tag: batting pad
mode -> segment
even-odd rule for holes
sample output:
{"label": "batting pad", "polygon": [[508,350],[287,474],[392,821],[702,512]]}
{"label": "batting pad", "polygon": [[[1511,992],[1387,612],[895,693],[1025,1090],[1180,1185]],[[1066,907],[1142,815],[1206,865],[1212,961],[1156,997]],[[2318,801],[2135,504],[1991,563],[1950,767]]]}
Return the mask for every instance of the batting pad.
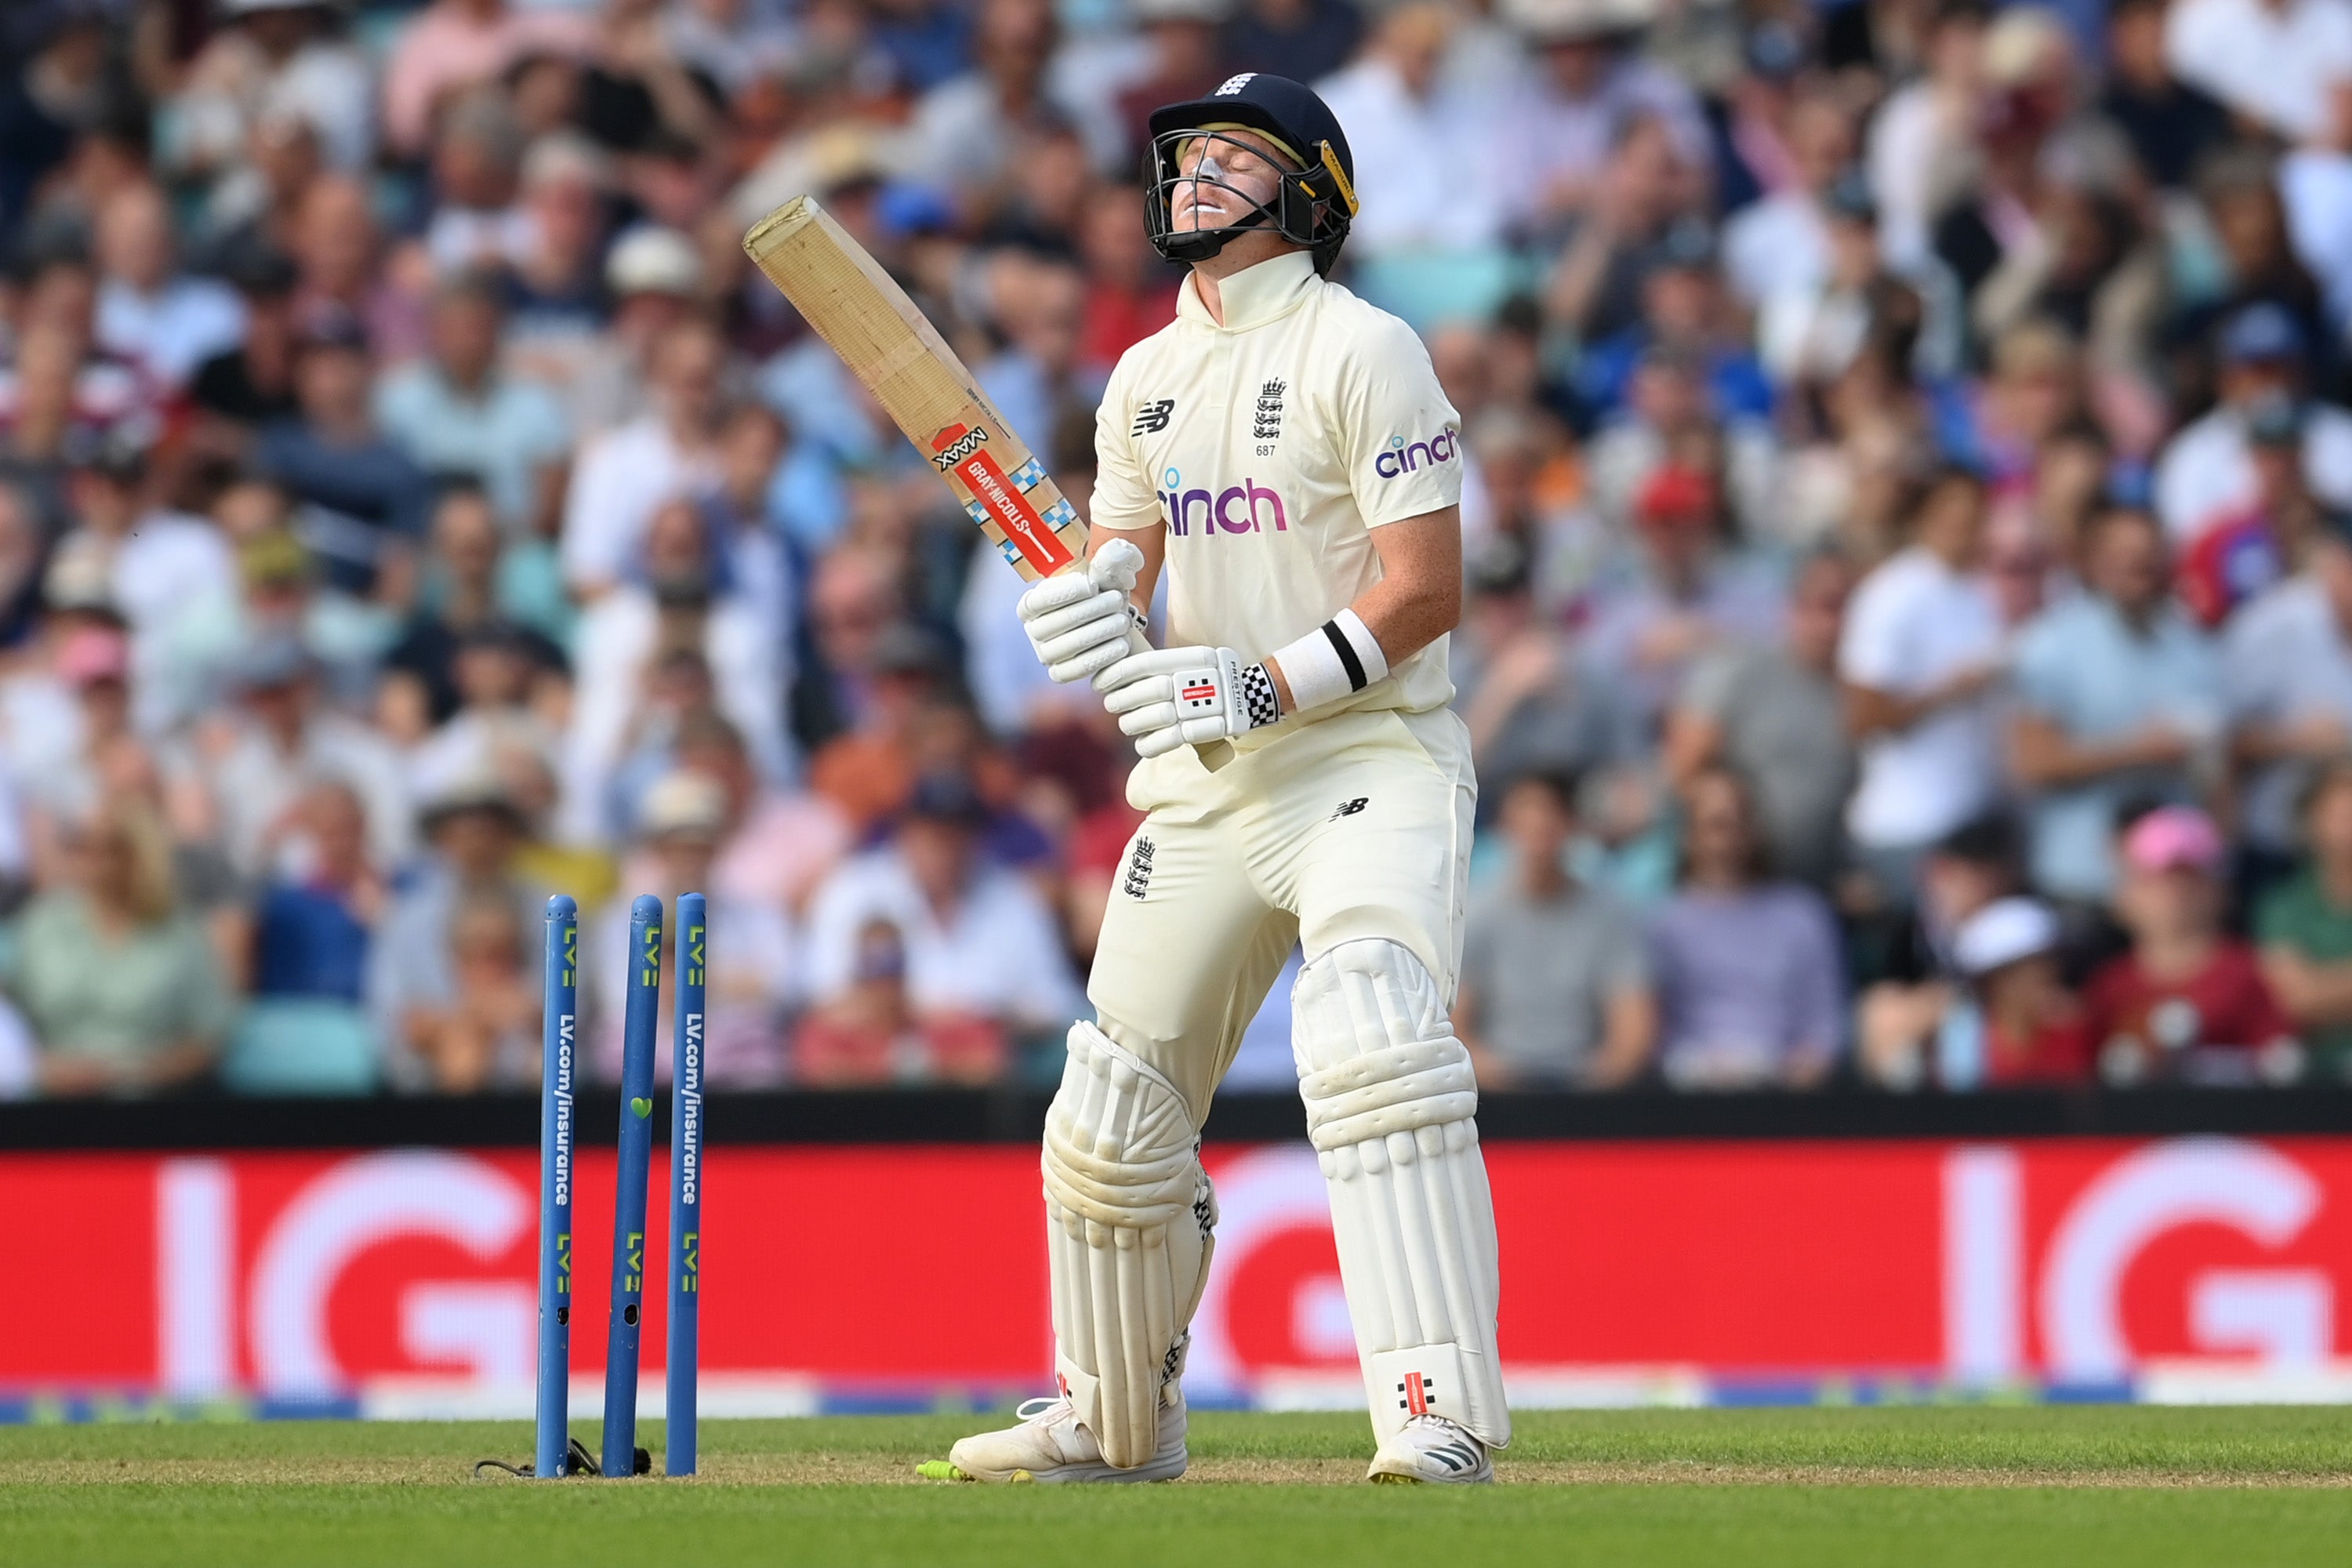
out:
{"label": "batting pad", "polygon": [[1189,1111],[1170,1080],[1087,1022],[1071,1027],[1064,1079],[1048,1111],[1043,1157],[1057,1371],[1065,1392],[1111,1466],[1130,1468],[1154,1458],[1160,1405],[1182,1366],[1185,1331],[1205,1284],[1216,1214]]}
{"label": "batting pad", "polygon": [[1434,978],[1407,948],[1385,939],[1344,942],[1305,965],[1294,991],[1294,1043],[1309,1129],[1329,1191],[1343,1283],[1363,1365],[1372,1424],[1382,1444],[1419,1414],[1450,1417],[1495,1447],[1507,1444],[1511,1430],[1495,1340],[1499,1279],[1494,1212],[1475,1130],[1476,1086],[1468,1052],[1454,1037]]}

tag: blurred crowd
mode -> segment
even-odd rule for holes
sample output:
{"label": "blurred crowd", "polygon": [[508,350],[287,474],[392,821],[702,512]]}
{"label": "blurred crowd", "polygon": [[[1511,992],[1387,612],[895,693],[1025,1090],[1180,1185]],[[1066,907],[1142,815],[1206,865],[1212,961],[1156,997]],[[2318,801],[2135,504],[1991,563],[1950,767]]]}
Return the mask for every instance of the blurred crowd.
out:
{"label": "blurred crowd", "polygon": [[[1118,353],[1172,318],[1179,277],[1146,244],[1135,174],[1143,115],[1250,68],[1314,82],[1348,128],[1363,202],[1339,276],[1423,331],[1464,426],[1467,602],[1451,657],[1484,787],[1457,1021],[1490,1087],[2302,1083],[2352,1077],[2352,0],[19,0],[0,21],[0,1094],[467,1092],[537,1082],[543,900],[580,900],[591,1072],[615,1073],[629,896],[709,892],[713,1087],[1049,1081],[1129,835],[1125,744],[1089,695],[1046,682],[1012,612],[1018,592],[932,473],[740,252],[749,223],[811,190],[908,286],[1084,511],[1095,401]],[[1235,1083],[1287,1084],[1286,976],[1243,1043]]]}

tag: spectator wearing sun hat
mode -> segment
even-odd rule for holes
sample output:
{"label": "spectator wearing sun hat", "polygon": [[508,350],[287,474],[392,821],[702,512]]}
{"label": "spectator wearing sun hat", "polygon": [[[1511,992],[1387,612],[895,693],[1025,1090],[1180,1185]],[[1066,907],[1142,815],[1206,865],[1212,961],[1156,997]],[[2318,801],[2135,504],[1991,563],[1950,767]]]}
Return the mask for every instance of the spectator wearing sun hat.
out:
{"label": "spectator wearing sun hat", "polygon": [[641,418],[651,405],[650,369],[656,344],[671,328],[692,314],[706,282],[703,263],[689,236],[649,223],[631,227],[617,237],[604,256],[602,297],[593,302],[604,318],[592,326],[570,309],[552,309],[528,295],[517,300],[506,331],[508,370],[535,378],[562,396],[572,430],[583,443]]}
{"label": "spectator wearing sun hat", "polygon": [[2065,985],[2060,957],[2063,931],[2049,906],[2031,898],[2012,897],[1994,901],[1960,926],[1952,956],[1966,990],[1947,1013],[1934,1040],[1935,1081],[1945,1089],[2075,1084],[2090,1080],[2096,1044],[2078,1000]]}
{"label": "spectator wearing sun hat", "polygon": [[[784,910],[774,904],[734,897],[719,885],[714,864],[729,827],[730,805],[724,784],[700,772],[678,769],[655,781],[638,804],[635,849],[625,866],[619,891],[595,919],[587,938],[594,986],[593,1070],[607,1080],[617,1079],[621,1061],[631,901],[635,893],[653,892],[673,909],[679,893],[702,892],[707,900],[705,1077],[714,1088],[773,1088],[785,1079],[784,1013],[798,986],[798,945]],[[656,1080],[668,1081],[674,1058],[674,1009],[664,1007],[656,1034]],[[674,945],[678,934],[674,921],[664,937]]]}

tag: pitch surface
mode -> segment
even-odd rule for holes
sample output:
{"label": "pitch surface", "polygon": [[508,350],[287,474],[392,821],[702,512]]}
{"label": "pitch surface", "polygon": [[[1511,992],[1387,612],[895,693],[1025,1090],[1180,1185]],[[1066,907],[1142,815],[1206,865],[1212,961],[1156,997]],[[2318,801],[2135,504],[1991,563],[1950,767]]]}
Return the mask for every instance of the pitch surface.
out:
{"label": "pitch surface", "polygon": [[2343,1564],[2352,1535],[2352,1409],[1946,1408],[1528,1414],[1494,1489],[1363,1487],[1364,1430],[1355,1416],[1195,1415],[1192,1474],[1175,1485],[1105,1489],[984,1488],[915,1481],[912,1468],[975,1423],[967,1415],[705,1423],[700,1479],[549,1485],[469,1477],[473,1458],[528,1456],[524,1425],[271,1424],[29,1427],[0,1430],[0,1560],[12,1564],[547,1563],[718,1568],[738,1563],[1211,1564],[1433,1562],[1454,1568],[1489,1563],[1735,1563],[1740,1568],[1883,1563]]}

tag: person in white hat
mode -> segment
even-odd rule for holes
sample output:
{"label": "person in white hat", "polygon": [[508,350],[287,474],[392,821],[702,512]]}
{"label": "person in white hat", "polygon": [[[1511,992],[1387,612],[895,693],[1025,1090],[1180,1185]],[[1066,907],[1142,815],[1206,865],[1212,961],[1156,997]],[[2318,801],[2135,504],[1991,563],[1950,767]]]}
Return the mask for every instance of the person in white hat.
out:
{"label": "person in white hat", "polygon": [[[634,892],[652,891],[670,902],[681,892],[703,892],[707,900],[705,1074],[712,1086],[732,1089],[773,1088],[785,1078],[783,1010],[793,994],[801,967],[794,932],[783,910],[762,900],[731,898],[716,885],[714,865],[718,851],[738,827],[726,787],[709,774],[679,768],[660,777],[646,792],[636,810],[637,847],[623,867],[617,892],[598,917],[589,939],[589,972],[596,980],[593,1069],[604,1079],[617,1078],[621,1059],[630,908]],[[662,1008],[656,1036],[656,1079],[667,1080],[673,1058],[674,1009]],[[675,929],[664,932],[675,947]],[[676,975],[674,957],[665,971]]]}
{"label": "person in white hat", "polygon": [[583,445],[644,417],[651,405],[651,365],[655,342],[692,315],[704,289],[705,268],[692,240],[676,230],[646,223],[625,231],[606,253],[602,283],[611,303],[609,319],[600,325],[555,315],[518,321],[511,335],[518,364],[562,392],[575,434]]}
{"label": "person in white hat", "polygon": [[1685,80],[1642,57],[1632,46],[1659,13],[1657,0],[1501,0],[1501,18],[1530,45],[1538,63],[1502,121],[1503,142],[1491,156],[1515,173],[1518,217],[1537,223],[1581,210],[1596,196],[1594,184],[1622,131],[1636,120],[1654,120],[1664,127],[1678,162],[1693,170],[1708,167],[1712,144],[1696,97]]}
{"label": "person in white hat", "polygon": [[1946,1089],[2086,1082],[2093,1069],[2095,1043],[2079,1001],[2065,985],[2060,961],[2062,926],[2049,907],[2032,898],[2010,897],[1989,904],[1962,925],[1954,940],[1953,961],[1968,987],[1967,999],[1948,1011],[1936,1040],[1936,1080]]}

